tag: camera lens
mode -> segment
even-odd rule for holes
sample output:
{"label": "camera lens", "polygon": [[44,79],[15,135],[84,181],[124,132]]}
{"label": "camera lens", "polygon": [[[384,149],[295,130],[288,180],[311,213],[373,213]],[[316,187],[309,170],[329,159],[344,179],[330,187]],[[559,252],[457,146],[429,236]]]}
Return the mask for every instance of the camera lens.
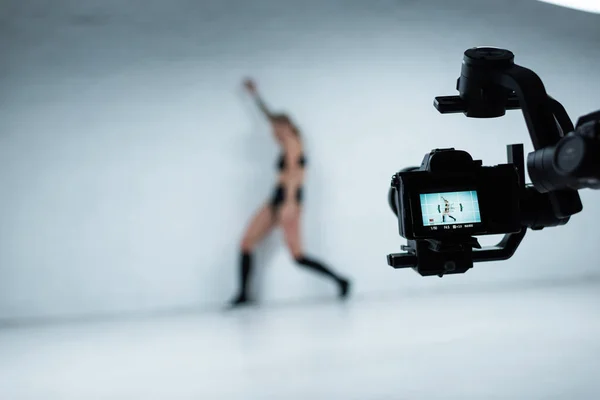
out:
{"label": "camera lens", "polygon": [[446,272],[452,272],[456,270],[456,262],[454,261],[448,261],[444,263],[444,268]]}
{"label": "camera lens", "polygon": [[584,161],[586,150],[585,152],[586,145],[585,141],[580,137],[574,136],[575,137],[570,137],[563,140],[559,143],[555,152],[554,163],[559,171],[564,174],[574,174],[581,168]]}

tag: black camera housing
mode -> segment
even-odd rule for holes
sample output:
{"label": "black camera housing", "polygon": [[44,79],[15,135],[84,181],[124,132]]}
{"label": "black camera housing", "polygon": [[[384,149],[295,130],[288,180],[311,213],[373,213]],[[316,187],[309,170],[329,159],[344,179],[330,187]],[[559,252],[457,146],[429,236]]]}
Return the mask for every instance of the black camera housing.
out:
{"label": "black camera housing", "polygon": [[[393,185],[397,191],[396,200],[397,210],[403,210],[398,216],[400,235],[409,240],[442,239],[466,236],[517,233],[521,228],[520,201],[520,191],[521,183],[517,168],[512,164],[503,164],[495,166],[482,166],[482,160],[474,161],[467,151],[451,149],[434,149],[424,157],[421,167],[417,170],[400,172],[395,175]],[[443,199],[436,204],[423,204],[427,198]],[[445,197],[458,199],[458,204],[450,203]],[[461,202],[460,198],[467,199]],[[429,211],[428,216],[423,215]]]}

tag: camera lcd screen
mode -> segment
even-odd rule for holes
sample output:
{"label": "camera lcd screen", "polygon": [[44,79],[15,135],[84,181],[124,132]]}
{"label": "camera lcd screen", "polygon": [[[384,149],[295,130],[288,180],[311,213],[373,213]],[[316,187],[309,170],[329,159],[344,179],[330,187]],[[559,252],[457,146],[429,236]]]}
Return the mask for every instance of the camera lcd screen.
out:
{"label": "camera lcd screen", "polygon": [[441,229],[450,230],[475,228],[476,224],[481,224],[481,214],[477,192],[473,190],[464,191],[433,193],[420,194],[420,203],[423,227],[428,228],[433,231]]}

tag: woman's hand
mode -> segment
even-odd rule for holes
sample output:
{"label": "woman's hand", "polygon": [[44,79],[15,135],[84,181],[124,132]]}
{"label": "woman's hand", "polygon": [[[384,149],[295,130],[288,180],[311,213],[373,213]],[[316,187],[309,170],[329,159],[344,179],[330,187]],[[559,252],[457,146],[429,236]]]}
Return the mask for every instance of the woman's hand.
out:
{"label": "woman's hand", "polygon": [[254,94],[257,92],[256,87],[256,86],[253,80],[248,78],[244,80],[244,85],[248,91],[252,94]]}

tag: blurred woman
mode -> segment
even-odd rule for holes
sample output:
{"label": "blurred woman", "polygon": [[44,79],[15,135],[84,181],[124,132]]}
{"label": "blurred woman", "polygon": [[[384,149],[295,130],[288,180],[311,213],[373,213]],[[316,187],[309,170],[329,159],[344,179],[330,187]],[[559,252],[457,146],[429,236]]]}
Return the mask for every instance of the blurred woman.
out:
{"label": "blurred woman", "polygon": [[298,129],[287,115],[273,113],[268,109],[258,93],[254,82],[248,79],[244,83],[247,90],[270,123],[274,138],[280,147],[281,153],[277,163],[278,177],[275,187],[270,197],[255,214],[247,227],[241,243],[239,273],[239,291],[231,303],[232,307],[250,303],[251,299],[249,295],[251,274],[253,270],[252,255],[256,247],[270,231],[277,226],[282,228],[286,244],[293,259],[298,266],[308,269],[330,279],[336,284],[340,298],[345,298],[349,295],[350,284],[348,280],[336,273],[319,261],[306,255],[302,245],[300,227],[302,213],[303,185],[307,160],[304,153],[300,133]]}
{"label": "blurred woman", "polygon": [[452,207],[449,201],[442,197],[442,199],[444,202],[444,211],[442,217],[442,222],[446,223],[446,216],[447,216],[456,222],[456,219],[449,213],[452,211]]}

